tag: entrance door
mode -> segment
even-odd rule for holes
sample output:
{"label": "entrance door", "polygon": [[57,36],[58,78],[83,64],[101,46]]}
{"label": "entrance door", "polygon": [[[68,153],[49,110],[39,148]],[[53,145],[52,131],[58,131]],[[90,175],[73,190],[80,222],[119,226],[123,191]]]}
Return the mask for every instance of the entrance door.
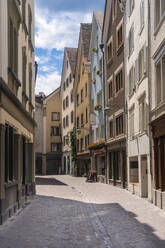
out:
{"label": "entrance door", "polygon": [[141,156],[141,168],[142,184],[142,197],[148,197],[148,175],[147,160],[147,156],[143,156],[142,158]]}

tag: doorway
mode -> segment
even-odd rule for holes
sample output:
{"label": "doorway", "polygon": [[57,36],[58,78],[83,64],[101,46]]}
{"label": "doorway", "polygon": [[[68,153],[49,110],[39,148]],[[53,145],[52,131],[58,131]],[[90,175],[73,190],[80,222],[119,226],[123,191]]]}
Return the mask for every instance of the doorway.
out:
{"label": "doorway", "polygon": [[142,156],[141,159],[141,178],[142,182],[141,180],[142,186],[141,184],[142,192],[142,197],[146,197],[147,199],[148,195],[148,175],[147,160],[147,156]]}

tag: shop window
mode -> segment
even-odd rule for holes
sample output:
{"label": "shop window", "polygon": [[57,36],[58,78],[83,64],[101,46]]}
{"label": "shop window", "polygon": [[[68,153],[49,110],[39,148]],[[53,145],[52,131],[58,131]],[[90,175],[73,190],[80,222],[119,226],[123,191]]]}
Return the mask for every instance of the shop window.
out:
{"label": "shop window", "polygon": [[133,183],[138,183],[139,181],[139,172],[138,165],[138,161],[130,161],[130,182]]}

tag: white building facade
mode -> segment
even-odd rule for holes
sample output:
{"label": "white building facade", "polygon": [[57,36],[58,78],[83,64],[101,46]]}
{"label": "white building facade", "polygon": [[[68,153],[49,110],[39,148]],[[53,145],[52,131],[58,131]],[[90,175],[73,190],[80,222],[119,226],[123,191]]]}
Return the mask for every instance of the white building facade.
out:
{"label": "white building facade", "polygon": [[140,196],[148,198],[151,202],[152,198],[152,192],[150,164],[150,158],[149,127],[148,122],[149,118],[149,98],[148,91],[149,93],[148,80],[148,11],[148,1],[140,0],[141,1],[128,0],[126,1],[125,16],[125,62],[126,84],[126,97],[128,117],[128,128],[127,133],[128,137],[127,142],[127,150],[128,188],[131,192]]}

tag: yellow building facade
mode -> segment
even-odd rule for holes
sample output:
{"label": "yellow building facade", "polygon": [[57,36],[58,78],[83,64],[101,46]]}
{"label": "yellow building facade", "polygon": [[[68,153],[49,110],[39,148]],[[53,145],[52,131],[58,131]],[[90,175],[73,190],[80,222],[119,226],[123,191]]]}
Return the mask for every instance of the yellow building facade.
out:
{"label": "yellow building facade", "polygon": [[36,96],[36,121],[39,128],[36,132],[36,161],[37,173],[45,175],[46,174],[60,174],[61,172],[62,145],[61,134],[61,88],[56,89],[56,90],[46,97]]}
{"label": "yellow building facade", "polygon": [[75,109],[75,122],[76,126],[77,146],[77,175],[83,175],[87,174],[89,169],[90,163],[90,153],[88,149],[89,142],[90,126],[90,119],[89,121],[90,115],[90,62],[88,59],[88,55],[89,47],[91,32],[91,24],[81,24],[80,31],[78,51],[76,70],[74,87]]}

